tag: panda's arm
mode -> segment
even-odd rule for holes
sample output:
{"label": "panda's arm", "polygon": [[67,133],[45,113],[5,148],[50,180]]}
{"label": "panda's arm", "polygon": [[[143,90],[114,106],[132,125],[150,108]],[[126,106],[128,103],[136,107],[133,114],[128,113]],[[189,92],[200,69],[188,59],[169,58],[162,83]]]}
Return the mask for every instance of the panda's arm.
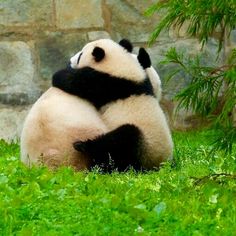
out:
{"label": "panda's arm", "polygon": [[94,104],[97,108],[101,106],[106,103],[110,99],[109,92],[109,87],[110,89],[109,83],[110,79],[106,79],[108,75],[98,72],[93,69],[88,67],[83,68],[72,71],[69,69],[64,69],[57,72],[53,75],[52,81],[52,85],[70,94],[72,94],[82,98],[86,99]]}
{"label": "panda's arm", "polygon": [[101,92],[100,90],[104,87],[102,82],[104,81],[98,76],[99,72],[98,73],[94,70],[88,67],[84,67],[86,68],[83,68],[72,71],[70,69],[66,69],[60,70],[55,73],[52,78],[52,85],[64,91],[77,96],[86,98],[97,92]]}
{"label": "panda's arm", "polygon": [[122,78],[115,77],[103,72],[97,71],[92,68],[88,67],[84,67],[74,71],[67,69],[56,72],[53,77],[53,86],[58,88],[66,92],[77,96],[85,99],[89,101],[97,108],[99,108],[104,105],[110,102],[114,101],[118,99],[124,99],[132,95],[136,95],[145,94],[152,95],[153,93],[152,87],[149,80],[145,80],[141,83],[136,83],[132,81]]}
{"label": "panda's arm", "polygon": [[75,74],[70,71],[67,69],[62,69],[64,70],[60,70],[55,73],[52,78],[52,84],[53,86],[58,88],[62,90],[71,94],[73,94],[73,87],[72,85],[75,79]]}
{"label": "panda's arm", "polygon": [[52,81],[52,85],[70,94],[72,94],[89,100],[90,96],[96,91],[96,87],[98,87],[96,83],[96,79],[93,79],[93,73],[91,73],[91,69],[87,68],[83,68],[81,69],[75,70],[65,69],[57,71],[53,76]]}

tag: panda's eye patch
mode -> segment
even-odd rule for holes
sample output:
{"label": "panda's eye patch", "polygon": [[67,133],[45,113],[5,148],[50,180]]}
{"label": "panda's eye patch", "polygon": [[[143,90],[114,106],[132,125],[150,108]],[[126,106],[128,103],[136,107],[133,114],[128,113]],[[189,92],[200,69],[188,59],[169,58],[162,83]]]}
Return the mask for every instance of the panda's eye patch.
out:
{"label": "panda's eye patch", "polygon": [[78,58],[77,60],[77,64],[79,64],[80,59],[83,53],[81,53]]}

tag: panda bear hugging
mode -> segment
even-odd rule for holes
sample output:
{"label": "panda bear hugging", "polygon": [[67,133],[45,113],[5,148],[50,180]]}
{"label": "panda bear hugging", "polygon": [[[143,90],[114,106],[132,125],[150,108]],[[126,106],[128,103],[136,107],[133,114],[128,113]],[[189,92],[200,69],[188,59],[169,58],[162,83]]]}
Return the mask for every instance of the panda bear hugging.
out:
{"label": "panda bear hugging", "polygon": [[[104,123],[107,127],[109,131],[90,139],[84,141],[79,139],[74,143],[74,148],[79,151],[87,155],[93,160],[92,166],[96,165],[100,166],[103,170],[109,172],[114,169],[121,171],[125,170],[130,166],[137,170],[158,168],[160,163],[172,157],[173,145],[169,128],[164,114],[155,95],[159,93],[160,84],[151,78],[147,78],[145,71],[147,68],[151,68],[151,62],[149,56],[144,49],[141,48],[137,57],[132,54],[132,46],[128,41],[123,40],[118,44],[109,39],[102,39],[87,44],[81,51],[71,58],[71,66],[73,69],[64,69],[54,74],[53,79],[53,86],[91,102],[98,110]],[[151,76],[156,74],[148,74]]]}

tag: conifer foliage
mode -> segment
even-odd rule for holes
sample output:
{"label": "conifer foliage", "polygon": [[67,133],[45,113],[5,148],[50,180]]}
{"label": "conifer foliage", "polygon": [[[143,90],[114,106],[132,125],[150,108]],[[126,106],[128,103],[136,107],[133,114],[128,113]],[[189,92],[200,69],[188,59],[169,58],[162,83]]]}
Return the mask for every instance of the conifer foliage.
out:
{"label": "conifer foliage", "polygon": [[[198,55],[194,58],[177,51],[175,48],[171,48],[166,54],[166,57],[163,63],[174,63],[176,66],[176,70],[171,72],[167,79],[172,79],[178,74],[183,74],[190,78],[190,84],[177,94],[176,98],[179,102],[179,107],[190,109],[203,116],[212,119],[214,125],[219,132],[214,142],[214,150],[219,149],[231,154],[233,146],[236,141],[236,120],[235,118],[236,106],[236,48],[230,50],[228,46],[231,33],[236,27],[236,0],[160,0],[149,8],[145,14],[150,15],[156,13],[160,13],[163,17],[154,30],[150,38],[150,44],[154,43],[156,39],[162,31],[173,27],[178,29],[187,24],[186,33],[189,36],[198,38],[204,48],[210,37],[214,36],[218,41],[218,55],[216,55],[216,61],[212,62],[210,66],[206,66],[201,59],[202,55]],[[215,62],[219,59],[222,61],[221,65]]]}

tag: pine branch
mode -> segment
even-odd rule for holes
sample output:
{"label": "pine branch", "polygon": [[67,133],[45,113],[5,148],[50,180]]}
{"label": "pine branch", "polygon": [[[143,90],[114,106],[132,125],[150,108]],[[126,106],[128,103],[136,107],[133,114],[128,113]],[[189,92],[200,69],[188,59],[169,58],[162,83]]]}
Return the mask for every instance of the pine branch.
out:
{"label": "pine branch", "polygon": [[184,2],[179,0],[166,0],[164,1],[159,1],[151,6],[145,13],[149,16],[158,13],[164,15],[160,22],[159,22],[150,38],[149,42],[150,44],[154,43],[156,39],[164,29],[170,29],[171,26],[180,30],[184,23],[187,22],[188,26],[186,33],[192,37],[197,37],[203,45],[207,42],[209,37],[213,34],[216,29],[220,29],[221,35],[218,40],[219,46],[219,51],[221,51],[224,40],[225,33],[227,30],[229,34],[236,24],[236,4],[235,0],[221,1],[223,0],[197,0],[185,0]]}

